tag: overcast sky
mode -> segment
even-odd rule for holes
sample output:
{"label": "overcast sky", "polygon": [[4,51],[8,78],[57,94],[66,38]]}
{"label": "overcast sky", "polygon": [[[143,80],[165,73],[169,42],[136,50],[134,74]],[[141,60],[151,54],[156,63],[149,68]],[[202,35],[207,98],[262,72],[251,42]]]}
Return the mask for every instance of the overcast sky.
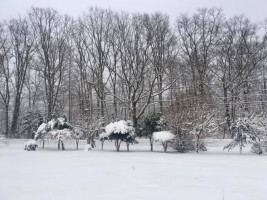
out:
{"label": "overcast sky", "polygon": [[207,7],[215,7],[222,8],[224,12],[227,17],[231,17],[234,15],[238,15],[243,14],[248,17],[255,22],[262,21],[267,18],[267,0],[0,0],[0,19],[8,19],[11,17],[16,17],[18,13],[23,14],[32,6],[45,7],[51,7],[56,8],[59,12],[63,13],[67,13],[73,16],[79,16],[82,12],[86,11],[88,7],[93,6],[98,6],[104,8],[109,8],[113,10],[125,10],[131,12],[146,12],[150,13],[156,11],[161,11],[169,14],[173,21],[179,14],[186,13],[194,13],[198,8]]}

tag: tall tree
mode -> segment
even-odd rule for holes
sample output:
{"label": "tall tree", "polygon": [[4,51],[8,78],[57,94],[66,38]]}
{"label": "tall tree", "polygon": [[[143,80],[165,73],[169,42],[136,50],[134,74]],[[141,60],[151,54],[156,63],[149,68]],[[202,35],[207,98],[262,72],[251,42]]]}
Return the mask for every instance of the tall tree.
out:
{"label": "tall tree", "polygon": [[4,116],[5,124],[5,134],[8,135],[9,133],[9,119],[10,99],[10,95],[11,91],[10,87],[11,79],[10,60],[11,56],[10,53],[11,48],[7,30],[6,25],[5,25],[1,23],[0,26],[0,102],[3,103],[4,107]]}
{"label": "tall tree", "polygon": [[33,58],[34,53],[35,49],[35,36],[31,26],[27,18],[19,18],[10,20],[8,24],[9,32],[11,39],[12,51],[11,51],[14,62],[14,81],[15,79],[14,88],[14,105],[12,121],[10,130],[10,134],[14,135],[17,131],[17,126],[20,113],[21,100],[27,71],[30,64]]}
{"label": "tall tree", "polygon": [[59,100],[59,98],[62,87],[63,78],[66,73],[67,65],[68,65],[67,61],[69,45],[68,43],[70,38],[70,29],[73,22],[69,16],[65,15],[61,15],[55,10],[51,8],[44,9],[42,8],[32,8],[29,14],[31,21],[33,27],[38,41],[37,56],[36,61],[38,64],[37,70],[41,71],[43,77],[45,90],[47,109],[47,114],[48,120],[51,119],[52,115],[56,110]]}

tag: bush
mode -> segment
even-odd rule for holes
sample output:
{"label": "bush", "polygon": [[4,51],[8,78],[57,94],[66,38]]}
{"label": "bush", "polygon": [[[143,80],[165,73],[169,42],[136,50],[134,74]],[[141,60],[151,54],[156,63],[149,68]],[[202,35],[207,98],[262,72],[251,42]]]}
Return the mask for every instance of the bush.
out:
{"label": "bush", "polygon": [[251,148],[251,152],[254,153],[255,153],[259,155],[263,154],[263,150],[261,145],[258,143],[253,143],[253,144]]}
{"label": "bush", "polygon": [[36,146],[37,147],[39,146],[37,145],[35,140],[29,140],[26,144],[25,142],[24,150],[31,151],[35,151],[36,150]]}
{"label": "bush", "polygon": [[7,143],[6,138],[3,134],[0,134],[0,148],[3,144],[3,146]]}
{"label": "bush", "polygon": [[135,129],[132,125],[132,123],[131,121],[127,121],[121,120],[116,122],[108,124],[105,128],[105,133],[104,131],[101,135],[100,133],[100,139],[102,142],[102,151],[103,149],[103,144],[104,140],[111,140],[109,141],[115,140],[115,146],[117,151],[119,151],[121,142],[126,142],[127,146],[127,151],[129,151],[129,145],[137,143],[137,142],[135,139]]}
{"label": "bush", "polygon": [[171,141],[170,146],[175,150],[181,153],[185,153],[186,152],[195,150],[195,147],[194,142],[191,137],[187,137],[189,136],[178,134],[180,135],[176,135],[174,139]]}

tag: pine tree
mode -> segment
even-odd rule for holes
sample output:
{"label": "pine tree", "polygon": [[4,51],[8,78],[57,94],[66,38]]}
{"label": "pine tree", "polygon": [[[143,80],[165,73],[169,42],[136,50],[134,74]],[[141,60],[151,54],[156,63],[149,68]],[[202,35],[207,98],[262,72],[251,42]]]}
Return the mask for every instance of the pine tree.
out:
{"label": "pine tree", "polygon": [[149,138],[150,144],[150,150],[153,151],[153,133],[159,131],[163,130],[164,129],[166,125],[166,121],[164,117],[163,117],[161,113],[154,113],[146,117],[143,121],[143,122],[139,128],[137,128],[136,132],[139,137],[144,137]]}
{"label": "pine tree", "polygon": [[237,122],[232,123],[230,129],[232,133],[234,136],[233,140],[229,144],[224,147],[224,149],[228,149],[228,151],[229,151],[237,146],[239,146],[240,152],[241,155],[242,153],[242,147],[244,147],[247,142],[249,138],[249,119],[246,117],[242,118],[239,118],[235,121]]}

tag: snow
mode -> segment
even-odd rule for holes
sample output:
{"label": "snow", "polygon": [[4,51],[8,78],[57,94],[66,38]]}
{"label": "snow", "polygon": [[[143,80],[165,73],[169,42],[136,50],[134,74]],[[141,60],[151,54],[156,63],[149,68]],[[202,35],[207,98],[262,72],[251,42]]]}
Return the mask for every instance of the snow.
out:
{"label": "snow", "polygon": [[0,134],[0,148],[3,147],[6,143],[6,139],[4,135],[2,134]]}
{"label": "snow", "polygon": [[73,131],[69,130],[70,129],[56,130],[57,129],[49,131],[47,135],[45,136],[47,140],[48,139],[54,139],[61,140],[70,139],[74,138],[75,135],[74,135]]}
{"label": "snow", "polygon": [[161,131],[159,132],[155,132],[153,133],[153,137],[155,141],[159,141],[163,142],[168,141],[174,138],[174,135],[169,131]]}
{"label": "snow", "polygon": [[101,132],[103,133],[99,134],[99,138],[101,139],[105,139],[108,138],[109,134],[105,133],[107,132]]}
{"label": "snow", "polygon": [[30,140],[25,143],[24,142],[24,146],[35,145],[37,145],[36,141],[31,139],[32,140]]}
{"label": "snow", "polygon": [[46,132],[46,128],[47,124],[46,123],[42,123],[38,128],[35,134],[35,139],[39,139],[37,138],[41,135],[39,134],[42,134]]}
{"label": "snow", "polygon": [[90,144],[86,144],[84,148],[84,151],[92,151],[93,149],[91,145]]}
{"label": "snow", "polygon": [[57,120],[54,119],[50,120],[47,124],[49,129],[53,129],[56,123],[56,121]]}
{"label": "snow", "polygon": [[260,156],[250,153],[250,147],[245,147],[242,156],[236,148],[232,152],[222,151],[223,147],[231,140],[206,140],[208,151],[197,154],[192,152],[188,153],[177,153],[168,149],[169,153],[163,153],[161,144],[156,144],[153,152],[149,152],[149,139],[138,139],[139,144],[132,146],[130,153],[126,151],[126,145],[122,145],[121,152],[116,152],[113,142],[105,142],[105,150],[101,152],[101,144],[97,141],[97,146],[92,152],[84,151],[86,140],[81,140],[79,144],[79,151],[75,150],[75,140],[65,142],[66,151],[57,150],[57,142],[50,141],[44,149],[40,148],[36,151],[23,151],[23,144],[27,140],[8,140],[9,145],[4,149],[0,149],[0,199],[7,200],[29,200],[33,199],[44,200],[52,199],[63,200],[83,199],[106,200],[131,200],[135,199],[142,200],[160,200],[164,199],[201,200],[267,200],[267,194],[266,188],[267,182],[267,174],[266,170],[267,162],[266,154]]}
{"label": "snow", "polygon": [[105,128],[106,135],[109,135],[113,133],[118,134],[124,134],[128,133],[133,136],[134,134],[134,128],[130,125],[128,124],[130,123],[123,120],[122,120],[108,124]]}

